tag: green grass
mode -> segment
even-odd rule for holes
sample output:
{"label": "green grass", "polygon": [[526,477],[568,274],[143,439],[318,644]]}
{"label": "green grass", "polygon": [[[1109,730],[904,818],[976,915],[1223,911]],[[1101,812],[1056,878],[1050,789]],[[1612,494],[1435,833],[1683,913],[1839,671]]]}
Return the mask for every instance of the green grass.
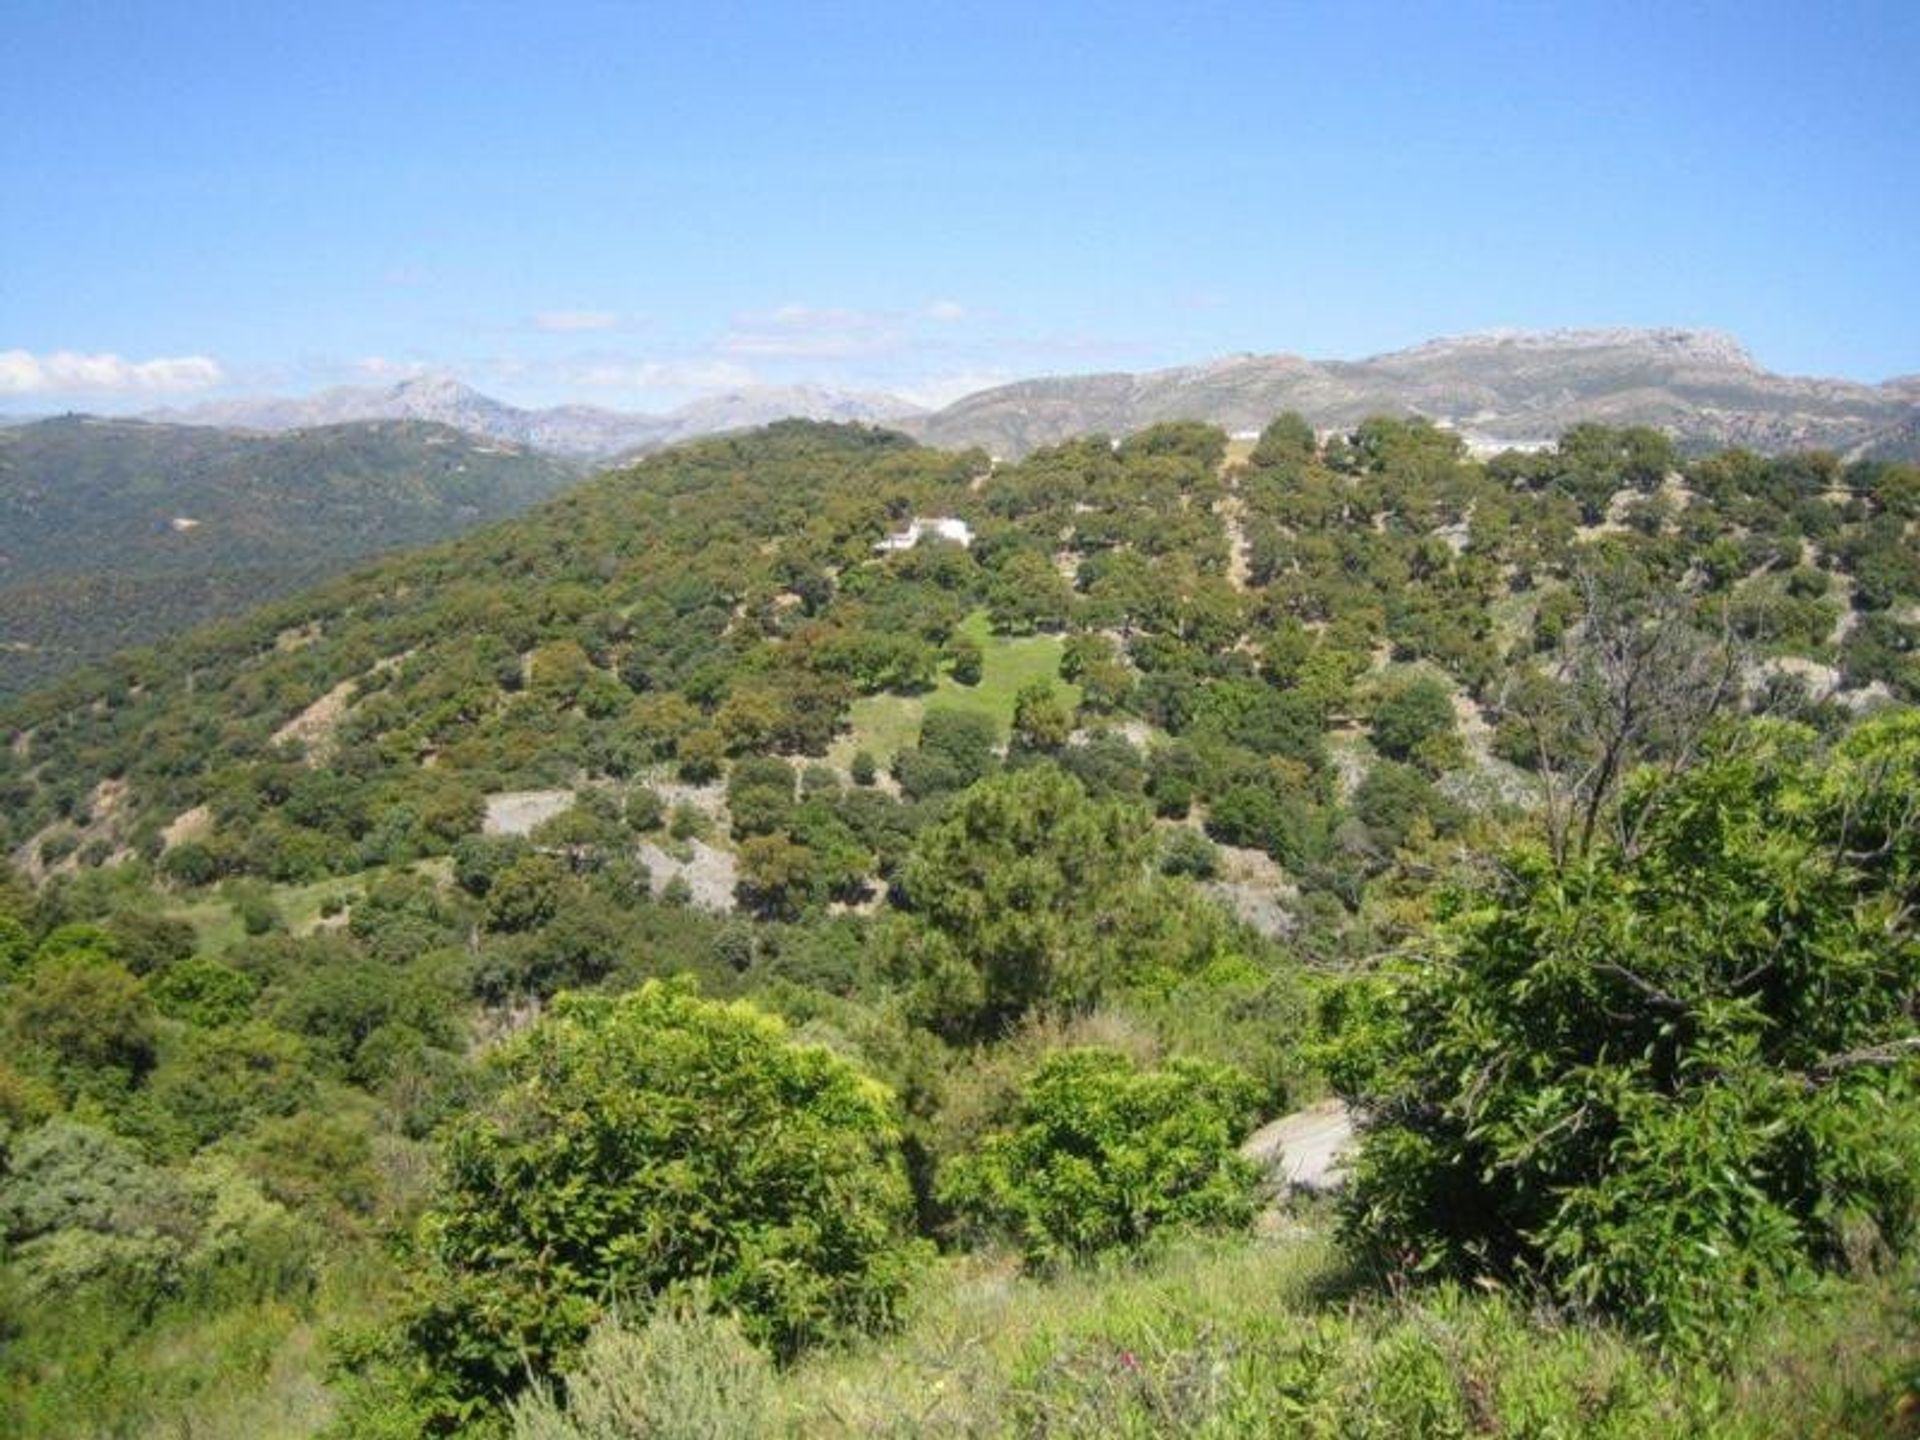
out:
{"label": "green grass", "polygon": [[[394,867],[380,867],[348,876],[332,877],[306,885],[279,885],[266,887],[269,897],[291,933],[298,935],[310,933],[318,926],[330,899],[347,904],[379,878],[393,873]],[[204,954],[219,954],[247,938],[237,907],[213,889],[190,902],[169,908],[166,917],[185,921],[194,928],[197,949]],[[402,868],[444,880],[450,874],[449,862],[441,859],[417,862]]]}
{"label": "green grass", "polygon": [[944,707],[986,715],[994,724],[1003,743],[1010,733],[1015,698],[1019,690],[1035,680],[1051,681],[1069,705],[1078,706],[1080,689],[1059,679],[1058,669],[1065,642],[1055,634],[1014,637],[993,635],[985,611],[975,611],[958,628],[981,645],[984,663],[981,682],[974,686],[961,686],[943,675],[934,690],[921,696],[877,695],[855,700],[850,711],[851,732],[839,738],[828,754],[830,761],[844,768],[858,750],[867,749],[884,768],[894,756],[917,741],[922,718],[929,707]]}
{"label": "green grass", "polygon": [[1898,1416],[1903,1377],[1916,1367],[1912,1273],[1835,1284],[1765,1320],[1733,1373],[1668,1368],[1603,1325],[1541,1319],[1523,1297],[1443,1288],[1396,1298],[1354,1284],[1329,1237],[1312,1227],[1285,1238],[1179,1242],[1151,1262],[1036,1280],[978,1256],[947,1261],[896,1337],[805,1361],[780,1379],[780,1426],[791,1436],[1157,1436],[1462,1437],[1480,1434],[1550,1437],[1724,1437],[1916,1435]]}

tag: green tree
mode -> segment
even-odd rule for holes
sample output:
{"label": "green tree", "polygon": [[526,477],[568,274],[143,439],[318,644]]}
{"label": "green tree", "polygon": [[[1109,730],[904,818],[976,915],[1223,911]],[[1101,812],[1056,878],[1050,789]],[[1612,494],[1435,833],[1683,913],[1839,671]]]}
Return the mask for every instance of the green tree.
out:
{"label": "green tree", "polygon": [[974,686],[980,684],[984,671],[984,653],[980,644],[969,635],[956,634],[946,643],[945,655],[950,667],[949,673],[956,684]]}
{"label": "green tree", "polygon": [[911,797],[920,798],[965,789],[992,771],[998,763],[996,752],[998,737],[991,719],[976,712],[937,706],[925,712],[917,745],[897,755],[894,770],[903,790]]}
{"label": "green tree", "polygon": [[911,1006],[918,1018],[955,1036],[991,1035],[1034,1007],[1073,1008],[1090,1004],[1110,988],[1164,988],[1201,969],[1233,948],[1218,913],[1182,883],[1154,875],[1155,846],[1150,819],[1134,804],[1092,801],[1078,782],[1048,762],[985,779],[959,798],[945,820],[920,834],[899,878],[908,912],[888,936],[889,963],[912,988]]}
{"label": "green tree", "polygon": [[516,932],[532,929],[550,920],[557,911],[566,882],[565,869],[551,856],[530,854],[512,862],[495,877],[487,894],[487,921],[490,928],[501,931]]}
{"label": "green tree", "polygon": [[1073,714],[1051,683],[1045,680],[1036,680],[1021,688],[1016,695],[1012,723],[1013,739],[1016,747],[1027,752],[1056,753],[1067,744],[1073,730]]}
{"label": "green tree", "polygon": [[1310,424],[1296,412],[1288,411],[1276,417],[1262,432],[1248,460],[1254,468],[1298,472],[1315,458],[1317,447],[1315,432]]}
{"label": "green tree", "polygon": [[891,1093],[824,1048],[796,1044],[781,1022],[747,1005],[705,1001],[684,987],[651,982],[619,999],[565,995],[540,1023],[502,1049],[493,1063],[502,1083],[493,1100],[454,1125],[444,1142],[439,1183],[422,1223],[415,1295],[400,1326],[398,1357],[425,1367],[424,1413],[446,1421],[474,1416],[570,1361],[594,1319],[612,1307],[639,1314],[699,1286],[758,1342],[786,1355],[816,1341],[889,1322],[922,1253],[909,1234],[912,1209]]}
{"label": "green tree", "polygon": [[1056,1053],[1042,1063],[1021,1094],[1007,1128],[989,1135],[978,1151],[955,1162],[942,1182],[942,1198],[980,1229],[1007,1234],[1019,1244],[1028,1265],[1045,1265],[1138,1246],[1163,1228],[1242,1228],[1252,1220],[1257,1171],[1236,1149],[1253,1118],[1254,1084],[1228,1067],[1177,1059],[1161,1070],[1143,1071],[1123,1054],[1090,1047]]}
{"label": "green tree", "polygon": [[994,628],[999,632],[1026,633],[1036,629],[1056,630],[1064,626],[1071,612],[1073,594],[1046,556],[1027,549],[1012,552],[993,577],[988,588],[988,610]]}
{"label": "green tree", "polygon": [[42,1057],[64,1089],[70,1092],[122,1091],[142,1079],[155,1064],[157,1037],[155,1012],[142,982],[119,964],[80,949],[37,960],[27,978],[9,996],[10,1025],[15,1045],[27,1054]]}
{"label": "green tree", "polygon": [[1457,746],[1456,722],[1451,693],[1443,682],[1426,676],[1395,684],[1384,691],[1374,704],[1370,721],[1370,731],[1375,748],[1390,759],[1403,762],[1418,759],[1432,769],[1444,768],[1441,764]]}
{"label": "green tree", "polygon": [[1731,1344],[1748,1314],[1795,1280],[1840,1264],[1865,1235],[1894,1250],[1910,1241],[1920,1204],[1920,1044],[1911,1009],[1920,988],[1920,934],[1911,900],[1920,881],[1920,718],[1908,713],[1866,725],[1826,755],[1806,731],[1775,724],[1743,732],[1677,781],[1643,773],[1624,804],[1645,811],[1634,850],[1604,844],[1559,866],[1539,850],[1510,855],[1494,888],[1465,899],[1431,954],[1342,998],[1351,1047],[1337,1053],[1335,1076],[1374,1119],[1360,1151],[1345,1215],[1349,1233],[1381,1264],[1428,1273],[1530,1278],[1566,1301],[1601,1309],[1680,1348]]}
{"label": "green tree", "polygon": [[819,887],[814,851],[783,833],[750,836],[739,846],[739,876],[735,892],[743,905],[765,918],[794,919],[812,901]]}

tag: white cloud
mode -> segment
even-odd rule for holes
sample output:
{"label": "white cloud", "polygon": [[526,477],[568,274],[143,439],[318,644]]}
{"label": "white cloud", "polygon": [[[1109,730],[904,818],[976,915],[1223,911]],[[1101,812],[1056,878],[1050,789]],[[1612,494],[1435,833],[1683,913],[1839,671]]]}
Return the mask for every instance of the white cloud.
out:
{"label": "white cloud", "polygon": [[615,311],[575,309],[540,312],[533,317],[534,329],[550,333],[577,333],[612,330],[620,323],[620,315]]}
{"label": "white cloud", "polygon": [[927,306],[925,314],[932,320],[943,322],[951,322],[961,320],[969,314],[964,306],[954,300],[936,300]]}
{"label": "white cloud", "polygon": [[899,347],[901,338],[895,317],[885,313],[787,304],[770,311],[737,315],[733,329],[718,342],[720,353],[767,358],[831,359],[889,351]]}
{"label": "white cloud", "polygon": [[585,366],[571,376],[573,383],[586,387],[624,389],[731,389],[756,384],[755,373],[746,366],[723,360],[693,359],[689,360],[630,362],[610,361]]}
{"label": "white cloud", "polygon": [[375,355],[363,357],[353,362],[353,369],[359,375],[374,379],[403,379],[417,377],[431,372],[433,367],[423,362],[394,360],[387,357]]}
{"label": "white cloud", "polygon": [[205,356],[162,357],[136,362],[111,353],[84,354],[68,351],[37,355],[23,349],[0,351],[0,394],[175,393],[209,388],[223,382],[225,375],[217,362]]}

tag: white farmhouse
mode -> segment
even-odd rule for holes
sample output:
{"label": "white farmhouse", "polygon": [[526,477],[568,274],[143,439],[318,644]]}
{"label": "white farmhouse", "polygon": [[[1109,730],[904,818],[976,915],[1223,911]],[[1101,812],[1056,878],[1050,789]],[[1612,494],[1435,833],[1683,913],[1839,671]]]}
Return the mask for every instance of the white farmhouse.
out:
{"label": "white farmhouse", "polygon": [[951,517],[914,517],[904,530],[887,536],[875,545],[876,552],[889,553],[912,549],[924,538],[930,537],[956,543],[963,547],[970,547],[973,536],[970,525],[962,519]]}

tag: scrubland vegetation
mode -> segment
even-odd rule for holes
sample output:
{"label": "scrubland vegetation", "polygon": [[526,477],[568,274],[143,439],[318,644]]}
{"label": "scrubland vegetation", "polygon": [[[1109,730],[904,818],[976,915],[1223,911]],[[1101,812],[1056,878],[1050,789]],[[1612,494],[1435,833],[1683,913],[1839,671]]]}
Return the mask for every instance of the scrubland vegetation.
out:
{"label": "scrubland vegetation", "polygon": [[[1236,1435],[1890,1435],[1920,1427],[1914,1223],[1920,1218],[1920,543],[1920,471],[1813,456],[1678,456],[1658,433],[1581,427],[1550,451],[1473,462],[1445,431],[1387,419],[1326,439],[1282,416],[1241,459],[1200,424],[1073,442],[1010,464],[930,451],[878,430],[796,424],[688,447],[590,482],[527,516],[79,676],[6,711],[0,810],[18,876],[0,890],[0,1430],[19,1435]],[[1335,1199],[1281,1195],[1237,1147],[1257,1122],[1336,1094],[1360,1121],[1348,1183]],[[965,517],[976,539],[880,555],[875,543],[909,515]],[[735,878],[723,904],[646,867],[711,849]],[[486,825],[489,796],[563,792],[528,834]]]}

